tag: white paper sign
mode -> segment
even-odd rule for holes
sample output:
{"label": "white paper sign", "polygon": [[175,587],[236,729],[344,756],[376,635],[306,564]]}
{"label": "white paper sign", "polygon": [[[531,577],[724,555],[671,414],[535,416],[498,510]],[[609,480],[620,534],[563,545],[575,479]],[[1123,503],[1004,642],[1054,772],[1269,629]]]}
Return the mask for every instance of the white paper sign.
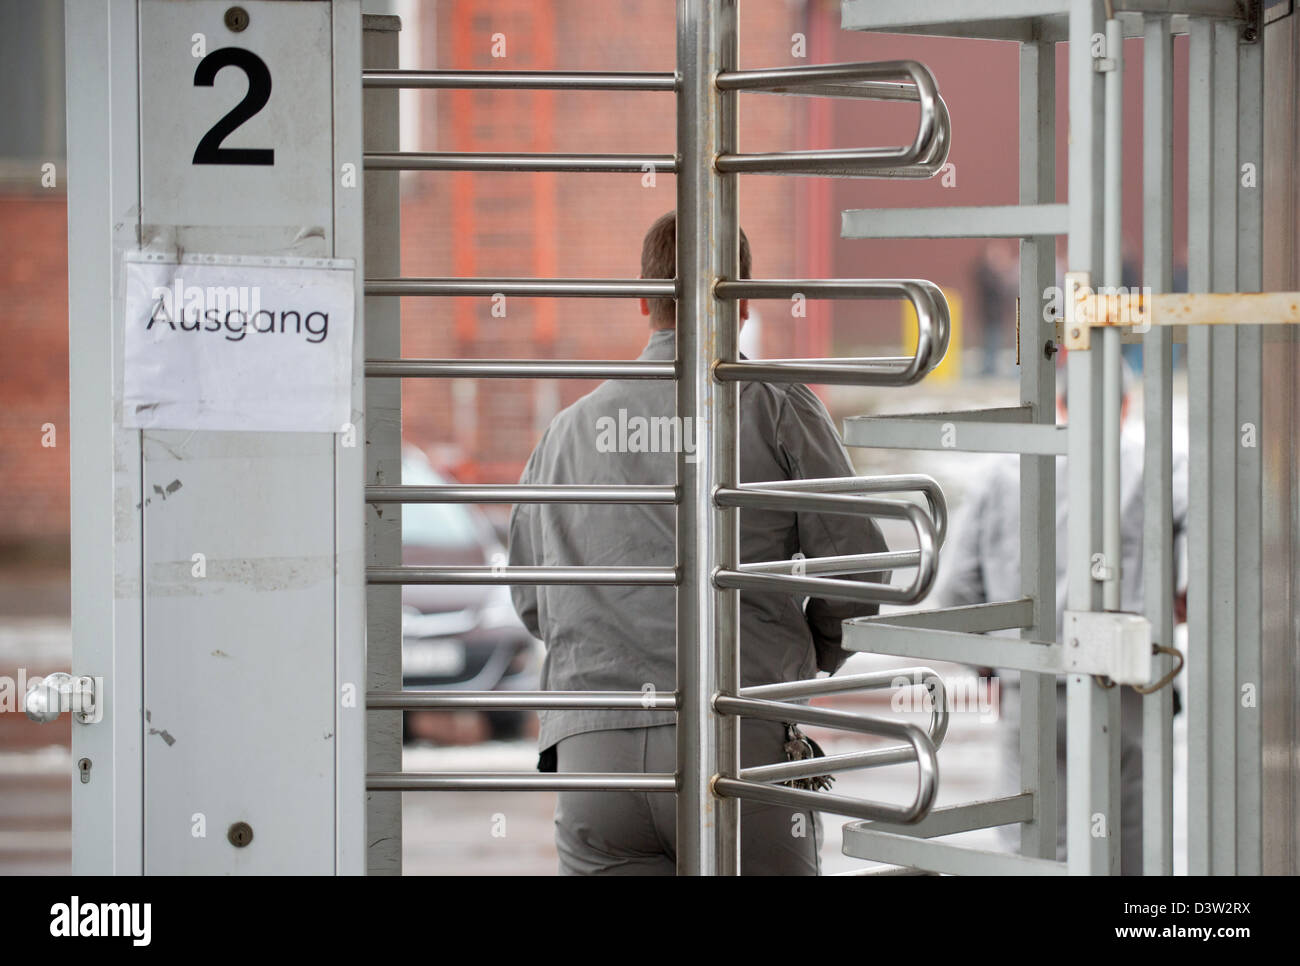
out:
{"label": "white paper sign", "polygon": [[267,256],[184,255],[181,259],[150,253],[129,253],[125,260],[125,336],[123,382],[123,425],[134,428],[340,432],[351,419],[351,396],[355,266],[352,260]]}

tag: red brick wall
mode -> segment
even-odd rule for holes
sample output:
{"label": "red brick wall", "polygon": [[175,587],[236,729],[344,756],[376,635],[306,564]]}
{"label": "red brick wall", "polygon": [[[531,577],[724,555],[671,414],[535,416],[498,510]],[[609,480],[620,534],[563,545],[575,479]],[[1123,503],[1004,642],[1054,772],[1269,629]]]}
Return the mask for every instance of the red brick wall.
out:
{"label": "red brick wall", "polygon": [[[0,554],[20,546],[58,554],[65,553],[69,525],[68,440],[68,355],[66,201],[62,193],[51,190],[48,195],[24,194],[0,195],[0,227],[5,243],[5,257],[0,260]],[[42,446],[45,423],[54,425],[54,447]]]}
{"label": "red brick wall", "polygon": [[[654,219],[675,206],[674,177],[657,173],[654,187],[644,187],[641,174],[408,174],[402,214],[403,275],[637,277],[642,236]],[[594,5],[587,0],[549,2],[450,0],[433,8],[437,19],[404,27],[421,30],[424,65],[458,69],[673,70],[676,58],[673,4],[627,0]],[[676,141],[674,100],[670,93],[566,92],[429,92],[421,94],[423,150],[672,154]],[[484,357],[627,358],[637,355],[650,334],[633,301],[508,299],[505,318],[493,318],[491,300],[481,299],[405,299],[403,306],[403,353],[412,357]],[[405,435],[463,479],[513,482],[551,414],[591,389],[594,383],[481,380],[472,386],[436,380],[407,380],[403,398]],[[797,273],[795,180],[761,176],[741,180],[742,224],[753,245],[755,275],[776,277]],[[790,36],[797,28],[798,5],[768,0],[743,10],[741,63],[757,65],[791,65]],[[797,103],[792,99],[752,95],[742,104],[743,151],[795,146]],[[765,353],[791,355],[796,345],[793,324],[781,324],[781,304],[761,305]],[[492,57],[493,34],[505,34],[506,58]],[[453,401],[456,392],[475,395],[472,404]]]}

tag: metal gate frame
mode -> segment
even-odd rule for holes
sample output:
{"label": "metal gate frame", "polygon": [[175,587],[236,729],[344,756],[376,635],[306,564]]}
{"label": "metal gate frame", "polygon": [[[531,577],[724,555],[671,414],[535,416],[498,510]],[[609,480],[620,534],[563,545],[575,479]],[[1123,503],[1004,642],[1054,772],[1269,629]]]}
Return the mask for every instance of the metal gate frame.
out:
{"label": "metal gate frame", "polygon": [[[1020,325],[1021,409],[849,421],[848,445],[908,446],[941,418],[961,426],[959,449],[1022,454],[1022,560],[1038,561],[1024,575],[1024,599],[971,608],[854,621],[846,630],[845,645],[882,653],[1018,668],[1028,681],[1021,737],[1023,792],[1035,799],[1030,816],[1016,818],[1015,797],[947,809],[947,831],[1023,822],[1020,858],[932,842],[859,823],[846,830],[845,852],[938,872],[1118,873],[1118,691],[1085,674],[1068,675],[1068,866],[1052,861],[1054,677],[1068,669],[1061,642],[1051,640],[1054,557],[1052,456],[1068,454],[1070,479],[1068,608],[1075,612],[1118,612],[1120,340],[1142,342],[1145,356],[1145,611],[1154,644],[1172,647],[1171,352],[1176,326],[1187,327],[1191,439],[1189,533],[1189,860],[1192,874],[1259,873],[1262,823],[1260,709],[1269,684],[1261,680],[1261,453],[1238,436],[1261,423],[1261,323],[1297,324],[1296,294],[1170,296],[1172,265],[1173,34],[1189,33],[1189,287],[1193,293],[1249,293],[1260,288],[1262,182],[1244,183],[1239,166],[1262,161],[1262,11],[1260,3],[1145,0],[1025,0],[1016,4],[946,0],[901,4],[844,0],[844,27],[1016,41],[1021,45],[1021,205],[995,209],[845,212],[845,237],[1019,236],[1022,240],[1021,304],[1041,308],[1055,234],[1069,239],[1065,321],[1059,332]],[[1092,278],[1120,287],[1123,38],[1144,39],[1144,283],[1148,290],[1125,305],[1085,291]],[[1147,875],[1172,873],[1172,701],[1167,687],[1144,701],[1144,868]],[[1057,41],[1069,43],[1070,115],[1069,202],[1053,205],[1053,52]],[[1051,367],[1043,361],[1043,337],[1068,346],[1071,413],[1068,430],[1052,427]],[[984,638],[982,631],[1020,627],[1022,642]],[[1152,681],[1173,670],[1170,656],[1152,655]],[[1259,693],[1254,705],[1238,699],[1243,688]]]}
{"label": "metal gate frame", "polygon": [[[947,348],[948,309],[941,292],[927,281],[869,279],[739,280],[735,176],[747,172],[916,178],[934,175],[946,160],[949,138],[948,113],[926,68],[912,61],[738,71],[736,0],[678,0],[678,72],[423,71],[373,68],[363,72],[364,88],[671,91],[678,100],[678,149],[675,155],[480,155],[366,150],[366,171],[463,171],[670,172],[677,175],[680,229],[676,280],[368,278],[368,306],[374,297],[483,295],[678,299],[677,356],[675,363],[367,358],[368,378],[669,378],[677,381],[677,412],[691,416],[698,428],[695,460],[679,458],[677,486],[400,486],[377,477],[380,457],[372,460],[365,498],[370,505],[427,502],[675,503],[679,511],[676,567],[368,567],[366,580],[375,588],[418,582],[521,584],[589,583],[677,587],[677,691],[650,698],[638,692],[420,692],[373,688],[366,695],[370,712],[418,708],[541,709],[671,709],[677,711],[678,762],[675,774],[422,774],[374,770],[366,777],[368,790],[633,790],[677,793],[679,874],[736,874],[739,870],[739,804],[746,797],[895,823],[914,823],[929,813],[937,788],[936,750],[947,727],[947,704],[938,674],[914,668],[913,682],[930,692],[934,710],[929,731],[898,722],[790,703],[814,695],[894,686],[898,672],[743,688],[739,687],[738,592],[744,586],[867,601],[916,602],[926,595],[933,579],[946,513],[940,488],[929,478],[891,477],[739,484],[736,448],[740,380],[911,385],[938,364]],[[788,298],[797,292],[815,297],[908,299],[918,319],[917,350],[909,358],[738,361],[738,298]],[[899,147],[737,154],[735,98],[741,90],[917,101],[920,118],[914,143]],[[917,536],[917,550],[840,558],[744,563],[738,560],[737,510],[745,505],[894,517],[910,522]],[[902,745],[818,761],[740,769],[738,721],[743,716],[817,724],[903,740]],[[918,790],[910,806],[896,806],[780,787],[775,783],[803,775],[900,762],[918,763]],[[885,566],[917,570],[907,588],[838,580],[831,575],[874,572]],[[875,493],[919,491],[929,508]],[[391,412],[373,429],[392,446]],[[392,624],[381,625],[392,648]]]}

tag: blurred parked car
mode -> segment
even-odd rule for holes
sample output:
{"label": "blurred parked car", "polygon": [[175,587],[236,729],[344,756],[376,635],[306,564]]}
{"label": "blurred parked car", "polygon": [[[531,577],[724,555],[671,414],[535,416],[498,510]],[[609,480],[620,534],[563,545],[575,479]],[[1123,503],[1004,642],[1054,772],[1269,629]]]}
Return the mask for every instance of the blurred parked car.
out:
{"label": "blurred parked car", "polygon": [[[488,691],[538,689],[542,646],[526,629],[514,611],[507,585],[431,585],[404,585],[402,592],[402,652],[404,688]],[[487,517],[474,505],[444,503],[404,504],[402,508],[402,564],[418,566],[458,565],[477,566],[506,563],[506,551]],[[405,736],[447,743],[521,737],[533,716],[525,711],[458,712],[422,711],[406,713]],[[433,485],[451,482],[436,472],[421,452],[409,446],[403,450],[402,483],[410,485]],[[479,727],[465,727],[466,718],[477,720]]]}

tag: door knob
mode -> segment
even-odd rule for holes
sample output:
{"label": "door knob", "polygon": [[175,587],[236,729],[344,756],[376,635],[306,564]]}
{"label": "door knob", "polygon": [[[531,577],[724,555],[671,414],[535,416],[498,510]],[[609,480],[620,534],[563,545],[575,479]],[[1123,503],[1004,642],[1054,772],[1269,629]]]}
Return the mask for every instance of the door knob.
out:
{"label": "door knob", "polygon": [[68,711],[83,724],[99,720],[96,701],[97,691],[95,679],[87,676],[75,677],[66,672],[54,672],[33,684],[26,692],[24,706],[27,716],[36,723],[48,723],[56,720],[61,712]]}

